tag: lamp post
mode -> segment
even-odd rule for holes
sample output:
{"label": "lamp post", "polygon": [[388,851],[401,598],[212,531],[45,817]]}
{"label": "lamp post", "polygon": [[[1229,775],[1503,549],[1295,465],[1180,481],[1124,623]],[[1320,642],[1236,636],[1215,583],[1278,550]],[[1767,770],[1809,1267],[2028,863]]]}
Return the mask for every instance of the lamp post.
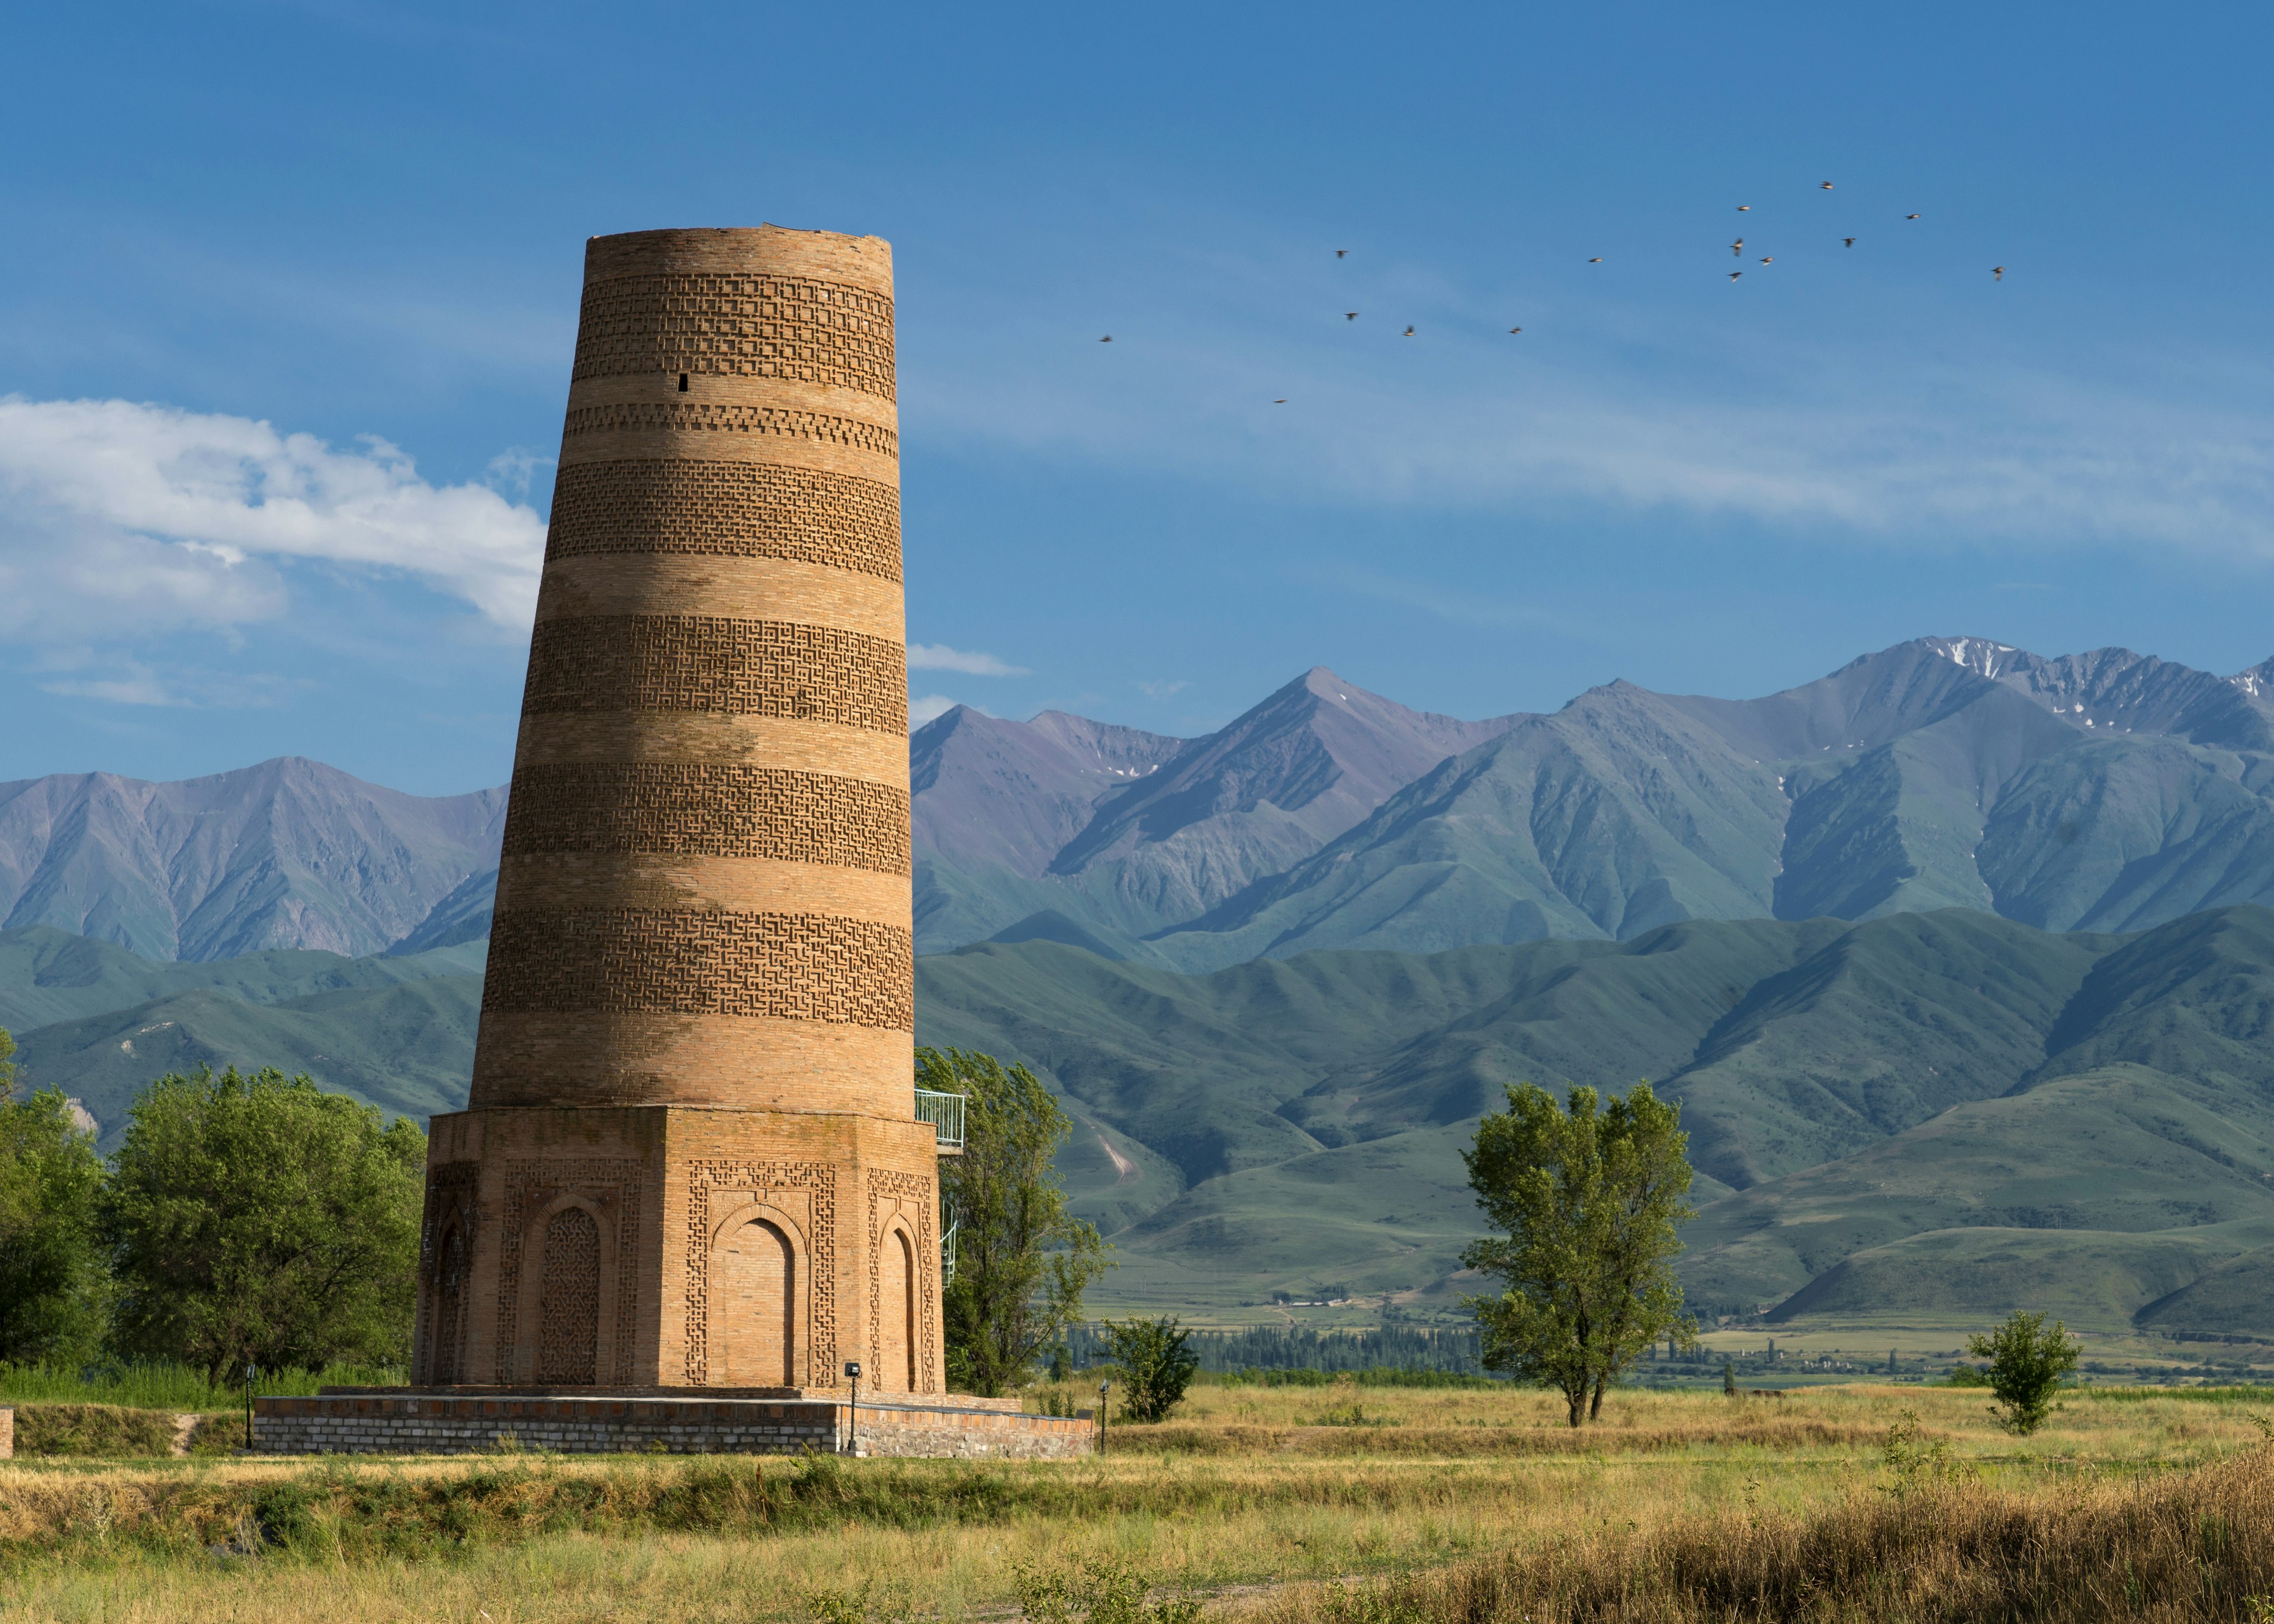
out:
{"label": "lamp post", "polygon": [[857,1455],[857,1419],[859,1380],[862,1373],[861,1364],[856,1361],[847,1361],[844,1366],[844,1373],[850,1380],[852,1387],[850,1426],[850,1437],[846,1452]]}
{"label": "lamp post", "polygon": [[258,1366],[249,1363],[245,1368],[245,1448],[250,1453],[255,1447],[254,1426],[254,1386]]}
{"label": "lamp post", "polygon": [[1109,1379],[1101,1380],[1098,1390],[1099,1399],[1099,1449],[1102,1454],[1104,1448],[1109,1416],[1108,1397],[1111,1384]]}

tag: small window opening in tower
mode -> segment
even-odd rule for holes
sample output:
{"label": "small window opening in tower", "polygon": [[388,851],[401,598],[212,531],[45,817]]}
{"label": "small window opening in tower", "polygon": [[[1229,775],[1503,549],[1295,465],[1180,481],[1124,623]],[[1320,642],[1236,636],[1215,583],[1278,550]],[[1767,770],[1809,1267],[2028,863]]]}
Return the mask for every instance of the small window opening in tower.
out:
{"label": "small window opening in tower", "polygon": [[678,392],[689,392],[689,374],[685,372],[680,372],[678,379]]}

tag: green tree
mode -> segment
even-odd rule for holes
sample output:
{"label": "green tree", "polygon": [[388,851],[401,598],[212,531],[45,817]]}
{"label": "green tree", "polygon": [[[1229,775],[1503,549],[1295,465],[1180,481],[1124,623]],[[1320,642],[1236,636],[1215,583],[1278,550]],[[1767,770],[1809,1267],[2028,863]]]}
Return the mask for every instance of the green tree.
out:
{"label": "green tree", "polygon": [[248,1077],[202,1068],[196,1076],[166,1075],[138,1098],[102,1205],[102,1228],[112,1247],[118,1294],[112,1336],[124,1354],[190,1363],[215,1383],[240,1365],[316,1369],[336,1358],[395,1362],[406,1357],[413,1310],[425,1154],[425,1136],[407,1119],[387,1123],[377,1109],[268,1069]]}
{"label": "green tree", "polygon": [[2016,1311],[1990,1334],[1970,1335],[1967,1350],[1972,1356],[1988,1359],[1985,1379],[1998,1402],[1994,1412],[2009,1430],[2024,1436],[2037,1431],[2056,1408],[2054,1397],[2078,1364],[2082,1345],[2067,1333],[2064,1322],[2056,1320],[2048,1328],[2045,1314]]}
{"label": "green tree", "polygon": [[1062,1338],[1068,1326],[1081,1320],[1082,1293],[1107,1265],[1104,1244],[1092,1225],[1070,1216],[1051,1160],[1071,1134],[1073,1124],[1050,1094],[1022,1064],[1006,1069],[985,1054],[922,1048],[916,1052],[916,1082],[922,1088],[968,1094],[963,1154],[941,1160],[943,1191],[959,1225],[955,1280],[943,1299],[950,1381],[957,1389],[992,1397],[1025,1379],[1036,1356]]}
{"label": "green tree", "polygon": [[1508,1110],[1485,1117],[1465,1159],[1478,1200],[1500,1234],[1474,1243],[1462,1254],[1465,1265],[1499,1277],[1501,1295],[1468,1299],[1481,1323],[1485,1365],[1562,1391],[1571,1427],[1599,1417],[1605,1392],[1659,1335],[1673,1334],[1681,1346],[1695,1348],[1696,1321],[1685,1314],[1670,1262],[1681,1249],[1677,1229],[1695,1214],[1684,1199],[1692,1180],[1676,1106],[1658,1101],[1646,1082],[1604,1107],[1593,1088],[1574,1087],[1563,1109],[1544,1090],[1527,1083],[1507,1089]]}
{"label": "green tree", "polygon": [[1150,1423],[1163,1421],[1183,1397],[1199,1367],[1199,1357],[1188,1347],[1189,1335],[1172,1315],[1145,1320],[1133,1316],[1126,1322],[1102,1321],[1109,1353],[1120,1375],[1125,1417],[1135,1422]]}
{"label": "green tree", "polygon": [[[60,1091],[42,1091],[0,1101],[0,1361],[77,1365],[95,1349],[104,1326],[107,1277],[94,1222],[104,1169],[90,1134],[81,1129]],[[0,1093],[13,1083],[12,1038],[0,1029]]]}

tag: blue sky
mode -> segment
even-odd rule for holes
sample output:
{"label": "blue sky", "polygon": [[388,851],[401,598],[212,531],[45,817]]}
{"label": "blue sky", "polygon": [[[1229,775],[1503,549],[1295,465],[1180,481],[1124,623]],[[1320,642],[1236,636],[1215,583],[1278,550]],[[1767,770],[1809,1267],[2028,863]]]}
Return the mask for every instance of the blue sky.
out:
{"label": "blue sky", "polygon": [[587,235],[666,225],[774,222],[880,234],[896,244],[914,692],[1020,717],[1050,705],[1168,733],[1205,732],[1314,663],[1410,704],[1469,716],[1550,708],[1602,680],[1742,696],[1803,681],[1864,651],[1920,633],[1982,634],[2052,654],[2117,643],[2225,673],[2274,654],[2274,333],[2263,10],[2094,6],[785,7],[406,5],[343,3],[49,8],[11,19],[0,177],[10,249],[0,266],[0,778],[95,769],[171,778],[300,753],[403,789],[447,793],[505,778]]}

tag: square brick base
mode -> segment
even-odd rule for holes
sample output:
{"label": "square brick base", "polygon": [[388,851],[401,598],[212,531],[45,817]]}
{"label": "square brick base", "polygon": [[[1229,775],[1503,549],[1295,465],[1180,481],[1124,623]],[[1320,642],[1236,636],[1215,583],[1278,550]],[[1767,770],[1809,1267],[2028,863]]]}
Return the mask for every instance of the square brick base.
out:
{"label": "square brick base", "polygon": [[1095,1424],[1089,1417],[1063,1418],[1019,1414],[1016,1402],[953,1395],[916,1402],[901,1394],[855,1407],[843,1399],[789,1389],[737,1397],[690,1390],[609,1394],[506,1390],[383,1388],[327,1391],[313,1397],[262,1397],[255,1399],[254,1447],[268,1454],[463,1454],[511,1448],[562,1453],[679,1453],[798,1454],[809,1448],[868,1456],[1059,1459],[1088,1455],[1095,1447]]}

